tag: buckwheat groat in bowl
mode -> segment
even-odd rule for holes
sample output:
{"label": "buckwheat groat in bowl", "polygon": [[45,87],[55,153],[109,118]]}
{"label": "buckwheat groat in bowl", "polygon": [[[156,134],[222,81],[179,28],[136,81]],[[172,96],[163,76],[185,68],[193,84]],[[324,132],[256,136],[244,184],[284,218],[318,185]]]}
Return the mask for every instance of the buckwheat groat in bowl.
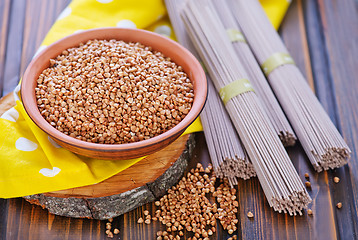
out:
{"label": "buckwheat groat in bowl", "polygon": [[90,30],[72,35],[58,41],[48,47],[35,57],[26,70],[21,85],[21,96],[26,111],[35,124],[52,137],[57,143],[73,152],[86,156],[105,159],[127,159],[146,155],[162,149],[181,135],[184,131],[199,115],[204,105],[207,93],[206,78],[200,64],[190,52],[172,40],[151,32],[135,29],[103,28]]}

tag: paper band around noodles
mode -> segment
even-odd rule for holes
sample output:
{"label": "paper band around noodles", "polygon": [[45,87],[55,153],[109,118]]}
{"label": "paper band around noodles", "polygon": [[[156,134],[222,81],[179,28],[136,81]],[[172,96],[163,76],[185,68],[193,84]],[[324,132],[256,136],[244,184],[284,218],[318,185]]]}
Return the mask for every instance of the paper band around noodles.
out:
{"label": "paper band around noodles", "polygon": [[239,30],[235,29],[228,29],[226,30],[228,35],[231,42],[237,42],[237,41],[241,42],[246,43],[246,40],[244,36]]}
{"label": "paper band around noodles", "polygon": [[234,81],[220,89],[219,93],[220,97],[225,105],[226,105],[229,100],[243,93],[251,91],[254,92],[254,90],[249,80],[245,79],[241,79]]}
{"label": "paper band around noodles", "polygon": [[292,64],[295,65],[295,63],[292,57],[287,53],[275,53],[264,62],[261,66],[262,69],[265,75],[267,76],[275,69],[280,66],[288,64]]}

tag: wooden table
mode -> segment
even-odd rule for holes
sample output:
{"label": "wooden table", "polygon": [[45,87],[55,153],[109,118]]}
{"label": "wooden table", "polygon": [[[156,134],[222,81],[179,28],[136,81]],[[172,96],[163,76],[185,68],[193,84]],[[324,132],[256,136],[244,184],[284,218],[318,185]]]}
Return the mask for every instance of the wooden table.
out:
{"label": "wooden table", "polygon": [[[295,0],[291,5],[280,30],[281,35],[298,65],[303,72],[333,121],[341,132],[352,150],[352,159],[348,165],[339,169],[318,174],[314,172],[300,145],[288,149],[289,154],[303,181],[305,173],[309,173],[312,188],[309,192],[313,200],[310,208],[314,211],[312,216],[307,215],[295,217],[277,213],[270,209],[257,180],[239,181],[238,198],[240,202],[237,236],[242,239],[358,239],[358,106],[358,3],[354,0]],[[0,0],[0,7],[0,96],[12,91],[45,35],[61,11],[70,2],[66,0],[58,1],[34,0]],[[55,216],[37,206],[32,205],[20,198],[7,200],[0,199],[0,239],[106,239],[105,230],[105,221],[77,219]],[[138,225],[136,221],[144,209],[151,209],[154,205],[149,204],[114,219],[113,226],[119,228],[120,232],[115,239],[153,239],[157,230],[165,230],[158,222],[147,225]],[[201,161],[205,166],[209,160],[203,134],[196,135],[197,144],[191,166]],[[228,239],[227,234],[219,230],[213,239]],[[249,210],[254,213],[254,219],[248,219],[246,215]],[[335,207],[338,201],[344,205],[340,210]],[[335,176],[340,178],[338,185],[332,181]]]}

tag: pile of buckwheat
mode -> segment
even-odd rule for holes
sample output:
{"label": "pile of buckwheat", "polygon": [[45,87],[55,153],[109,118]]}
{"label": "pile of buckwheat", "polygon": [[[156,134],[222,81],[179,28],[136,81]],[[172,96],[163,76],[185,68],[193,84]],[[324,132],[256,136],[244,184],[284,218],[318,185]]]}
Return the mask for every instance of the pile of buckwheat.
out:
{"label": "pile of buckwheat", "polygon": [[[157,231],[157,240],[183,239],[184,231],[191,232],[192,236],[187,240],[209,240],[210,236],[214,235],[217,230],[217,219],[223,227],[231,236],[237,230],[238,218],[237,220],[238,204],[236,197],[236,189],[230,187],[226,179],[220,186],[215,187],[216,179],[210,164],[205,170],[199,162],[196,168],[191,170],[187,175],[182,178],[177,185],[168,190],[168,193],[155,203],[158,208],[152,216],[148,210],[143,211],[144,219],[142,217],[137,220],[138,224],[149,224],[153,221],[158,221],[165,225],[166,231]],[[214,197],[218,203],[211,203],[209,199],[209,193]],[[237,239],[236,235],[229,238],[231,240]]]}
{"label": "pile of buckwheat", "polygon": [[194,97],[193,85],[181,67],[177,65],[161,53],[139,43],[129,43],[113,40],[91,40],[75,48],[67,49],[54,59],[50,59],[50,67],[44,70],[39,76],[35,90],[38,107],[42,115],[53,127],[70,136],[81,140],[95,143],[116,144],[135,142],[151,138],[171,129],[181,121],[188,113],[191,108]]}

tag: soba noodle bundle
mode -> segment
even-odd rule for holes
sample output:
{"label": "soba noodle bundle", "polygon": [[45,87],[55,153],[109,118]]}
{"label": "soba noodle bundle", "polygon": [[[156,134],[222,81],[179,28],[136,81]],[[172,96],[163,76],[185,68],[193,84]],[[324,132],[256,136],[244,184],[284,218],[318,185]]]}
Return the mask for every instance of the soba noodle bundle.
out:
{"label": "soba noodle bundle", "polygon": [[228,5],[226,0],[219,1],[211,0],[227,32],[237,54],[242,63],[259,98],[276,132],[285,146],[294,146],[296,139],[296,137],[274,94],[253,54],[245,40],[244,36],[241,34],[241,30]]}
{"label": "soba noodle bundle", "polygon": [[[230,119],[220,98],[211,82],[210,76],[207,74],[208,84],[208,94],[207,101],[201,115],[201,119],[209,152],[216,176],[220,178],[227,178],[232,186],[237,184],[237,178],[248,179],[251,177],[256,176],[253,166],[249,159]],[[170,19],[178,41],[180,43],[189,50],[199,59],[198,55],[188,35],[183,22],[180,16],[180,11],[185,4],[185,1],[179,0],[166,0],[165,2]]]}
{"label": "soba noodle bundle", "polygon": [[207,69],[213,81],[216,88],[219,92],[222,100],[253,164],[259,180],[266,197],[271,207],[280,212],[287,212],[291,215],[302,214],[302,209],[306,208],[311,199],[306,190],[274,129],[248,79],[245,71],[225,31],[222,23],[210,1],[206,0],[189,0],[182,11],[182,16],[189,34]]}
{"label": "soba noodle bundle", "polygon": [[340,167],[347,163],[351,151],[314,94],[311,90],[304,77],[298,68],[294,63],[281,39],[272,26],[258,1],[254,0],[247,1],[243,0],[231,0],[235,8],[234,13],[250,46],[268,79],[268,80],[287,116],[299,140],[316,171],[320,171]]}

